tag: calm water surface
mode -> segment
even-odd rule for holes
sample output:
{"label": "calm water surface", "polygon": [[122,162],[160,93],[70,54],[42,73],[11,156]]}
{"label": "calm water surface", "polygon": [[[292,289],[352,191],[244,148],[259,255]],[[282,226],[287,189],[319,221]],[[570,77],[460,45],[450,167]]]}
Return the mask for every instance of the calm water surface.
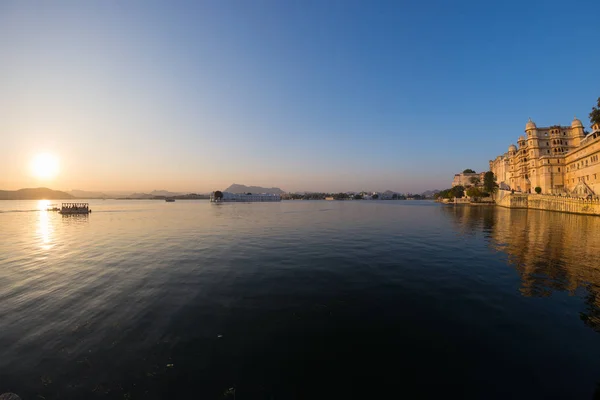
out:
{"label": "calm water surface", "polygon": [[70,217],[40,210],[46,205],[33,201],[0,201],[0,392],[15,391],[25,399],[234,399],[255,399],[370,398],[552,398],[591,399],[600,389],[600,218],[535,211],[443,206],[429,202],[394,201],[330,202],[326,201],[212,205],[205,201],[91,201],[92,215]]}

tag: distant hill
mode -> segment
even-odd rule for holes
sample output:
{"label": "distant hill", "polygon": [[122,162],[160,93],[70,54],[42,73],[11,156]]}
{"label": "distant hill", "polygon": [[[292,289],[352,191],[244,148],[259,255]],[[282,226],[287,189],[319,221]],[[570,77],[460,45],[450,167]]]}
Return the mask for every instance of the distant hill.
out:
{"label": "distant hill", "polygon": [[82,190],[75,190],[77,189],[67,192],[71,195],[77,198],[86,199],[108,198],[111,197],[101,192],[86,191]]}
{"label": "distant hill", "polygon": [[0,191],[0,200],[62,200],[72,199],[75,197],[67,193],[61,191],[57,191],[46,188],[27,188],[14,191]]}
{"label": "distant hill", "polygon": [[124,197],[124,198],[129,199],[153,199],[155,196],[151,194],[143,193],[133,193],[129,195]]}
{"label": "distant hill", "polygon": [[429,190],[422,193],[422,196],[427,197],[431,197],[440,192],[440,190]]}
{"label": "distant hill", "polygon": [[248,186],[237,184],[233,184],[223,191],[225,192],[236,193],[256,193],[279,194],[283,194],[285,193],[282,189],[278,188],[267,188],[255,186]]}
{"label": "distant hill", "polygon": [[186,193],[171,192],[166,190],[153,190],[150,194],[154,196],[160,196],[171,197],[183,195]]}

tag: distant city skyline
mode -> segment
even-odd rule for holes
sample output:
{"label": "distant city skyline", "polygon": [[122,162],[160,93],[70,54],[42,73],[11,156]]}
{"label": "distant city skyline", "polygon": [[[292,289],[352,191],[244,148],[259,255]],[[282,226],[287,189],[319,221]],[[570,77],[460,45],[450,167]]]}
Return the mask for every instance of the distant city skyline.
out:
{"label": "distant city skyline", "polygon": [[309,1],[298,3],[273,1],[132,2],[68,1],[40,2],[24,0],[0,2],[0,191],[42,186],[58,190],[210,192],[236,183],[267,187],[279,187],[289,192],[312,191],[344,192],[389,190],[415,193],[449,187],[454,174],[470,167],[478,172],[488,170],[488,161],[504,151],[523,132],[529,116],[540,126],[569,125],[575,114],[589,130],[588,114],[600,95],[598,82],[597,21],[600,3],[548,1],[517,2],[444,1],[422,2]]}

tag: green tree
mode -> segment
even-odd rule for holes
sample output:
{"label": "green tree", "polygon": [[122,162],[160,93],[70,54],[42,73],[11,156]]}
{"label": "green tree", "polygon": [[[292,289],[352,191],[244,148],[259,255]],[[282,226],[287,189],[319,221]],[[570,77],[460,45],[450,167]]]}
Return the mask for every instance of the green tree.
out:
{"label": "green tree", "polygon": [[476,173],[474,170],[470,169],[466,169],[462,172],[466,174],[467,173]]}
{"label": "green tree", "polygon": [[460,198],[464,197],[464,193],[465,189],[463,186],[457,185],[459,186],[454,186],[453,188],[449,189],[450,193],[450,197],[448,198]]}
{"label": "green tree", "polygon": [[479,184],[480,182],[480,178],[478,177],[471,177],[469,180],[471,184],[475,186]]}
{"label": "green tree", "polygon": [[596,124],[600,124],[600,96],[597,101],[597,105],[596,107],[592,107],[592,111],[589,115],[590,121],[592,125]]}
{"label": "green tree", "polygon": [[379,196],[378,194],[374,194],[372,197],[372,199],[376,200],[377,198],[378,200]]}
{"label": "green tree", "polygon": [[394,193],[392,196],[392,200],[397,200],[398,198],[398,194]]}
{"label": "green tree", "polygon": [[354,200],[362,200],[363,198],[364,197],[360,194],[356,194],[355,196],[354,194]]}
{"label": "green tree", "polygon": [[485,191],[489,193],[493,196],[496,193],[498,189],[498,185],[496,182],[496,177],[492,171],[489,171],[485,173],[483,187]]}
{"label": "green tree", "polygon": [[471,197],[475,202],[479,201],[483,194],[481,190],[479,188],[475,187],[472,187],[467,190],[467,196]]}
{"label": "green tree", "polygon": [[540,194],[542,191],[541,187],[537,186],[539,187],[535,187],[535,189],[534,189],[537,194]]}

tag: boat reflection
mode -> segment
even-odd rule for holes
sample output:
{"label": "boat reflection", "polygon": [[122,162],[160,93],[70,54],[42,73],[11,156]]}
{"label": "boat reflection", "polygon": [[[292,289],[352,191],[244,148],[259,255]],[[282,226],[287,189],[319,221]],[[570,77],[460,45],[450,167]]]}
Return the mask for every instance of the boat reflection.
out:
{"label": "boat reflection", "polygon": [[566,291],[571,295],[582,295],[586,308],[580,312],[580,318],[588,326],[600,333],[600,263],[597,258],[600,253],[600,217],[569,214],[531,210],[509,210],[500,208],[460,206],[445,208],[444,212],[450,214],[462,234],[476,234],[482,230],[491,247],[508,255],[510,263],[520,276],[521,285],[519,289],[523,296],[532,297],[547,297],[553,293]]}
{"label": "boat reflection", "polygon": [[87,214],[60,214],[62,218],[63,222],[70,223],[85,223],[89,222],[89,215]]}

